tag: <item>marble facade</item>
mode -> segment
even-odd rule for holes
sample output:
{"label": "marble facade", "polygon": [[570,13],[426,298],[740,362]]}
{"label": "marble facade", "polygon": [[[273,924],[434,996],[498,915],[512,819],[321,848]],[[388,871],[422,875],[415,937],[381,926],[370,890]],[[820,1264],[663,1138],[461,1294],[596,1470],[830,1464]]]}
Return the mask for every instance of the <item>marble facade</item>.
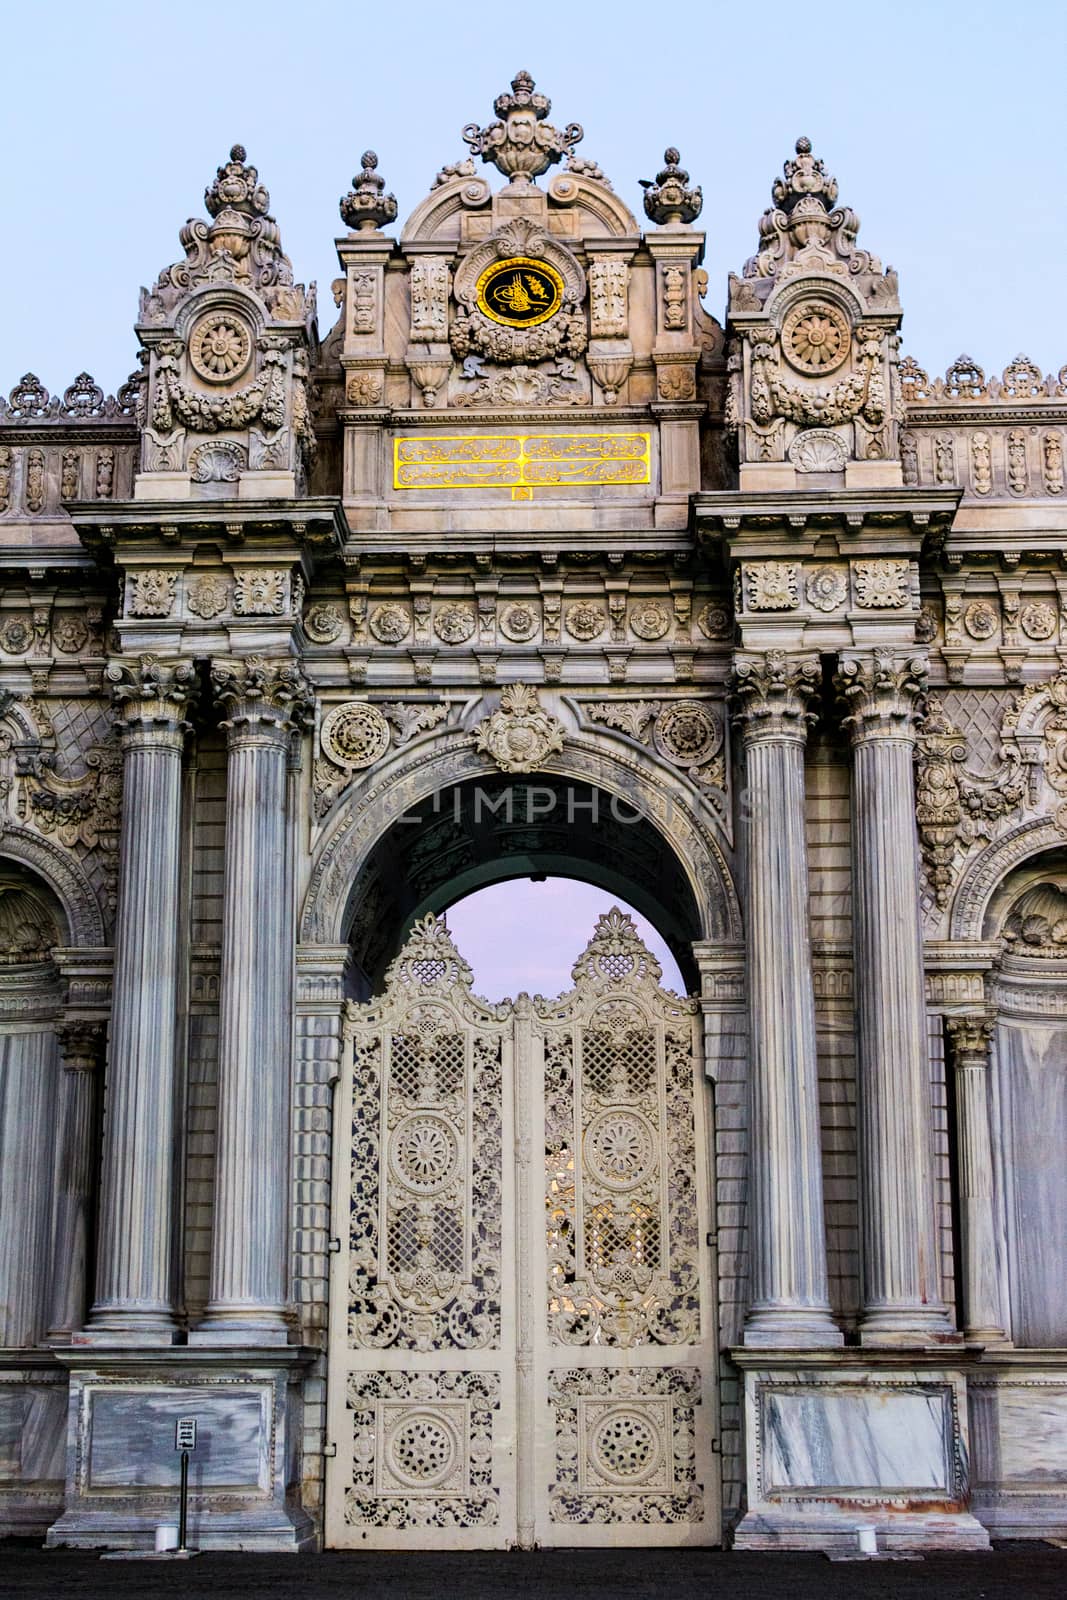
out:
{"label": "marble facade", "polygon": [[[859,239],[859,221],[807,139],[796,141],[719,321],[703,267],[702,195],[672,149],[645,188],[643,226],[523,72],[404,222],[370,151],[344,198],[329,328],[286,257],[266,186],[236,145],[180,235],[183,256],[140,294],[137,370],[112,398],[83,373],[59,396],[27,374],[0,404],[0,1528],[58,1544],[143,1547],[174,1510],[174,1418],[199,1415],[191,1529],[203,1547],[304,1550],[359,1538],[345,1510],[356,1484],[382,1541],[491,1544],[479,1474],[497,1473],[519,1541],[676,1537],[841,1551],[870,1523],[884,1548],[982,1548],[994,1536],[1067,1536],[1065,1118],[1067,1099],[1067,380],[1020,355],[997,378],[962,356],[938,379],[901,352],[899,283]],[[690,1108],[700,1144],[676,1170],[670,1224],[706,1238],[676,1364],[663,1317],[614,1304],[593,1379],[520,1296],[504,1304],[507,1362],[464,1302],[440,1376],[427,1367],[443,1274],[399,1293],[424,1299],[408,1346],[345,1365],[360,1338],[348,1274],[369,1269],[349,1225],[355,1063],[407,934],[481,884],[543,871],[589,878],[650,915],[678,957],[692,1004],[633,987],[655,1023],[662,1104]],[[603,967],[549,1012],[455,1010],[473,1060],[499,1035],[503,1074],[551,1074],[550,1024],[647,959],[616,929]],[[515,1091],[493,1282],[545,1249],[535,1146],[545,1108]],[[627,1104],[611,1135],[631,1165],[602,1192],[634,1194],[649,1115]],[[634,1196],[600,1201],[590,1251],[647,1225]],[[687,1027],[707,1087],[679,1089],[676,1054]],[[535,1429],[550,1396],[557,1433],[551,1450]]]}

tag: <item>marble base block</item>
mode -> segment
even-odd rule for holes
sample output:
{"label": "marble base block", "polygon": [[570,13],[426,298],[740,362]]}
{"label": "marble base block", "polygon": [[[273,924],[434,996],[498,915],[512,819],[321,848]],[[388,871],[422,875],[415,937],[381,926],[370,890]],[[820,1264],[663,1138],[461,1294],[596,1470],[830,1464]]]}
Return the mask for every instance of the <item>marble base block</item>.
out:
{"label": "marble base block", "polygon": [[0,1537],[42,1535],[62,1510],[66,1459],[67,1374],[46,1354],[39,1352],[0,1350]]}
{"label": "marble base block", "polygon": [[988,1549],[988,1534],[969,1510],[966,1386],[963,1374],[911,1352],[911,1361],[871,1358],[864,1352],[840,1351],[823,1359],[738,1351],[733,1356],[745,1369],[745,1442],[748,1510],[734,1534],[736,1548],[820,1549],[832,1554],[857,1549],[857,1528],[874,1525],[881,1550]]}
{"label": "marble base block", "polygon": [[299,1445],[302,1424],[299,1381],[313,1353],[302,1349],[256,1349],[246,1346],[243,1350],[147,1349],[118,1352],[64,1349],[56,1356],[70,1371],[66,1472],[66,1511],[48,1530],[47,1546],[152,1550],[157,1523],[177,1520],[180,1456],[175,1447],[175,1423],[180,1416],[197,1418],[197,1444],[189,1459],[189,1542],[193,1548],[294,1552],[315,1547],[315,1530],[298,1503]]}
{"label": "marble base block", "polygon": [[982,1364],[969,1381],[970,1426],[973,1445],[973,1507],[976,1515],[994,1538],[1067,1538],[1067,1350],[1005,1352]]}

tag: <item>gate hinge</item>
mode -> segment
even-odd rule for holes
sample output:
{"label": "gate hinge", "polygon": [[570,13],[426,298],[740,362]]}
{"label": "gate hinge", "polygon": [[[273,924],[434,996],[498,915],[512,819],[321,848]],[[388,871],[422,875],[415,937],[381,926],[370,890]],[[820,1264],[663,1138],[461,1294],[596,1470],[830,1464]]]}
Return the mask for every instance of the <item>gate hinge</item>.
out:
{"label": "gate hinge", "polygon": [[331,1237],[328,1242],[328,1253],[339,1253],[341,1249],[341,1240],[337,1237]]}
{"label": "gate hinge", "polygon": [[322,1451],[323,1456],[329,1458],[335,1458],[337,1454],[337,1445],[331,1441],[324,1444]]}

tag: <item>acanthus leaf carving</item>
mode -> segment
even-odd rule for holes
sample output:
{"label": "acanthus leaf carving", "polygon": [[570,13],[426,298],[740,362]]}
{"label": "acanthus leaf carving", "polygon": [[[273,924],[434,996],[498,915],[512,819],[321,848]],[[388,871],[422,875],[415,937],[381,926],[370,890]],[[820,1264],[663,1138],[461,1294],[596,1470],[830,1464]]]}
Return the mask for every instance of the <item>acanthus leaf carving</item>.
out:
{"label": "acanthus leaf carving", "polygon": [[501,694],[498,708],[478,725],[470,738],[479,752],[489,754],[502,771],[513,774],[527,773],[541,767],[553,753],[562,752],[564,743],[564,726],[559,720],[540,705],[536,688],[516,682],[505,687]]}

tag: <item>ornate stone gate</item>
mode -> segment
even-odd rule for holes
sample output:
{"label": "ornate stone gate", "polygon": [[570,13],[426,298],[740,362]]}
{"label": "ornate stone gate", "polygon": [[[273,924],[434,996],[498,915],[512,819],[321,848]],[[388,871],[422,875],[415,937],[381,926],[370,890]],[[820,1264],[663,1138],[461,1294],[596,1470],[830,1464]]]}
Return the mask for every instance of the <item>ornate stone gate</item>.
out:
{"label": "ornate stone gate", "polygon": [[390,968],[382,999],[349,1007],[345,1064],[337,1096],[336,1166],[329,1370],[329,1460],[326,1537],[333,1546],[473,1546],[715,1542],[719,1536],[712,1294],[708,1252],[709,1180],[700,1043],[695,1003],[660,989],[661,970],[624,914],[614,909],[600,920],[565,996],[489,1005],[471,993],[472,974],[439,918],[425,917]]}

